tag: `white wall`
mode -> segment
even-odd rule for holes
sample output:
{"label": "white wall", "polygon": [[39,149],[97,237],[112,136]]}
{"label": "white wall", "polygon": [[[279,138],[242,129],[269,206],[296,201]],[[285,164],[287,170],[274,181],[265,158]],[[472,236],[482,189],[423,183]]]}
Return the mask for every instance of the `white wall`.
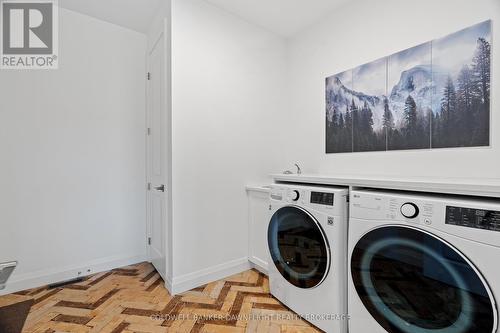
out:
{"label": "white wall", "polygon": [[268,182],[267,175],[283,168],[283,145],[288,136],[281,125],[287,116],[283,107],[286,102],[286,92],[284,79],[286,72],[286,45],[283,39],[199,0],[174,0],[172,11],[173,161],[174,282],[180,290],[191,286],[194,280],[200,282],[208,276],[217,277],[218,272],[229,272],[247,266],[247,205],[245,187],[248,183]]}
{"label": "white wall", "polygon": [[[459,177],[497,177],[500,158],[500,118],[493,112],[492,148],[366,153],[328,155],[324,154],[324,79],[328,76],[452,32],[487,19],[493,19],[493,45],[500,45],[500,3],[496,0],[457,1],[453,0],[411,2],[406,0],[356,1],[337,10],[320,22],[288,41],[200,0],[174,0],[172,11],[172,164],[173,227],[170,254],[174,257],[171,272],[176,292],[215,279],[220,275],[247,267],[247,208],[245,185],[266,183],[268,174],[278,172],[296,162],[301,163],[305,172],[365,175]],[[55,71],[2,71],[0,75],[0,187],[0,261],[18,260],[20,264],[6,292],[75,276],[82,268],[105,269],[146,259],[145,165],[145,53],[151,38],[129,30],[61,9],[60,69]],[[152,33],[171,16],[167,6],[152,25]],[[494,46],[493,92],[499,75],[498,54]],[[494,95],[492,110],[496,109],[497,99]]]}
{"label": "white wall", "polygon": [[[415,1],[387,0],[381,1],[359,0],[338,9],[313,26],[290,40],[290,89],[291,107],[288,111],[294,125],[288,131],[296,134],[287,152],[289,161],[300,161],[308,173],[364,175],[446,177],[467,177],[498,178],[500,174],[500,117],[496,111],[500,105],[496,78],[500,77],[500,53],[495,50],[500,44],[500,2],[496,0],[459,1],[453,0],[429,0]],[[493,19],[493,39],[492,111],[492,148],[457,149],[341,154],[325,155],[325,110],[324,81],[326,77],[456,31],[488,19]]]}
{"label": "white wall", "polygon": [[70,278],[85,268],[100,270],[144,260],[146,255],[145,202],[145,64],[146,36],[117,26],[66,10],[60,9],[60,69],[51,71],[1,71],[0,76],[0,187],[0,261],[18,260],[19,264],[5,292]]}

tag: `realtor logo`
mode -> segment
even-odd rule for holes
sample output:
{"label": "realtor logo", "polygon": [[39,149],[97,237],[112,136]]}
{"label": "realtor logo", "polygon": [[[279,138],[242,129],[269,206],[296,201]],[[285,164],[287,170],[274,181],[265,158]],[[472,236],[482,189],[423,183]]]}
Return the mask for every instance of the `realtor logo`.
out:
{"label": "realtor logo", "polygon": [[5,69],[56,69],[58,65],[57,14],[57,5],[56,1],[40,1],[0,0],[1,6],[1,63],[0,68]]}

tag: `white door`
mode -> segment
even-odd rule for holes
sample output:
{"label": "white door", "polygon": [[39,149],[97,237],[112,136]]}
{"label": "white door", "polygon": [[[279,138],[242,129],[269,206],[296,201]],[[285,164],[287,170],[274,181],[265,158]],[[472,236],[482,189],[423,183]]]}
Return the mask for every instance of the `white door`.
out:
{"label": "white door", "polygon": [[148,184],[148,225],[149,249],[150,260],[162,277],[166,282],[166,250],[167,192],[169,190],[166,186],[167,182],[167,156],[168,152],[167,141],[167,117],[165,77],[164,72],[165,68],[164,39],[162,34],[149,53],[148,58],[149,69],[147,91],[147,121],[148,127],[147,131],[148,135],[147,144]]}

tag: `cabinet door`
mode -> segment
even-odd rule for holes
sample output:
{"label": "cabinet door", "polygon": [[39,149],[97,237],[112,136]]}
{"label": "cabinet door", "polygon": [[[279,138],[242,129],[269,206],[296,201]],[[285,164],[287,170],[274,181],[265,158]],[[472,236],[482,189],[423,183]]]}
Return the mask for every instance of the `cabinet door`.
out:
{"label": "cabinet door", "polygon": [[266,273],[267,273],[269,259],[269,254],[267,242],[267,231],[270,217],[269,212],[269,191],[262,189],[249,189],[247,192],[248,196],[249,236],[249,260],[254,264],[256,268]]}

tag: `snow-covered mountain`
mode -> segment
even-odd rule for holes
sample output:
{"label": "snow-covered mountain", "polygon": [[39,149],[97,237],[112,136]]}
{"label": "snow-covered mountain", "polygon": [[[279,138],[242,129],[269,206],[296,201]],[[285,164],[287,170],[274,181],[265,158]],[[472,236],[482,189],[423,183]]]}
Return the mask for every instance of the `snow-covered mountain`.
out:
{"label": "snow-covered mountain", "polygon": [[382,120],[384,109],[383,103],[384,99],[384,96],[375,96],[369,95],[349,89],[345,86],[338,77],[333,76],[327,79],[326,89],[328,106],[327,109],[327,116],[329,121],[332,121],[334,110],[336,110],[341,114],[345,115],[347,108],[351,106],[353,100],[356,105],[360,108],[366,103],[370,108],[372,110],[374,123],[374,131],[382,127]]}
{"label": "snow-covered mountain", "polygon": [[432,108],[432,93],[433,89],[432,68],[430,65],[419,65],[421,66],[416,66],[406,71],[402,72],[399,82],[394,86],[389,96],[389,105],[395,120],[396,127],[401,127],[406,99],[410,96],[415,100],[417,107],[417,114],[421,117],[427,116]]}
{"label": "snow-covered mountain", "polygon": [[[407,98],[411,95],[415,101],[417,106],[417,112],[420,117],[424,117],[434,107],[435,111],[439,104],[436,92],[437,87],[442,87],[446,77],[442,75],[436,75],[433,82],[432,65],[420,65],[412,68],[401,73],[398,83],[391,89],[388,97],[390,110],[392,111],[395,125],[398,129],[403,126],[404,109]],[[352,90],[343,85],[342,81],[337,77],[334,76],[327,79],[327,112],[328,120],[331,122],[335,108],[340,113],[345,114],[347,106],[352,104],[352,99],[360,108],[366,102],[372,110],[374,123],[373,129],[377,131],[381,129],[383,120],[385,95],[376,96],[372,96]]]}

